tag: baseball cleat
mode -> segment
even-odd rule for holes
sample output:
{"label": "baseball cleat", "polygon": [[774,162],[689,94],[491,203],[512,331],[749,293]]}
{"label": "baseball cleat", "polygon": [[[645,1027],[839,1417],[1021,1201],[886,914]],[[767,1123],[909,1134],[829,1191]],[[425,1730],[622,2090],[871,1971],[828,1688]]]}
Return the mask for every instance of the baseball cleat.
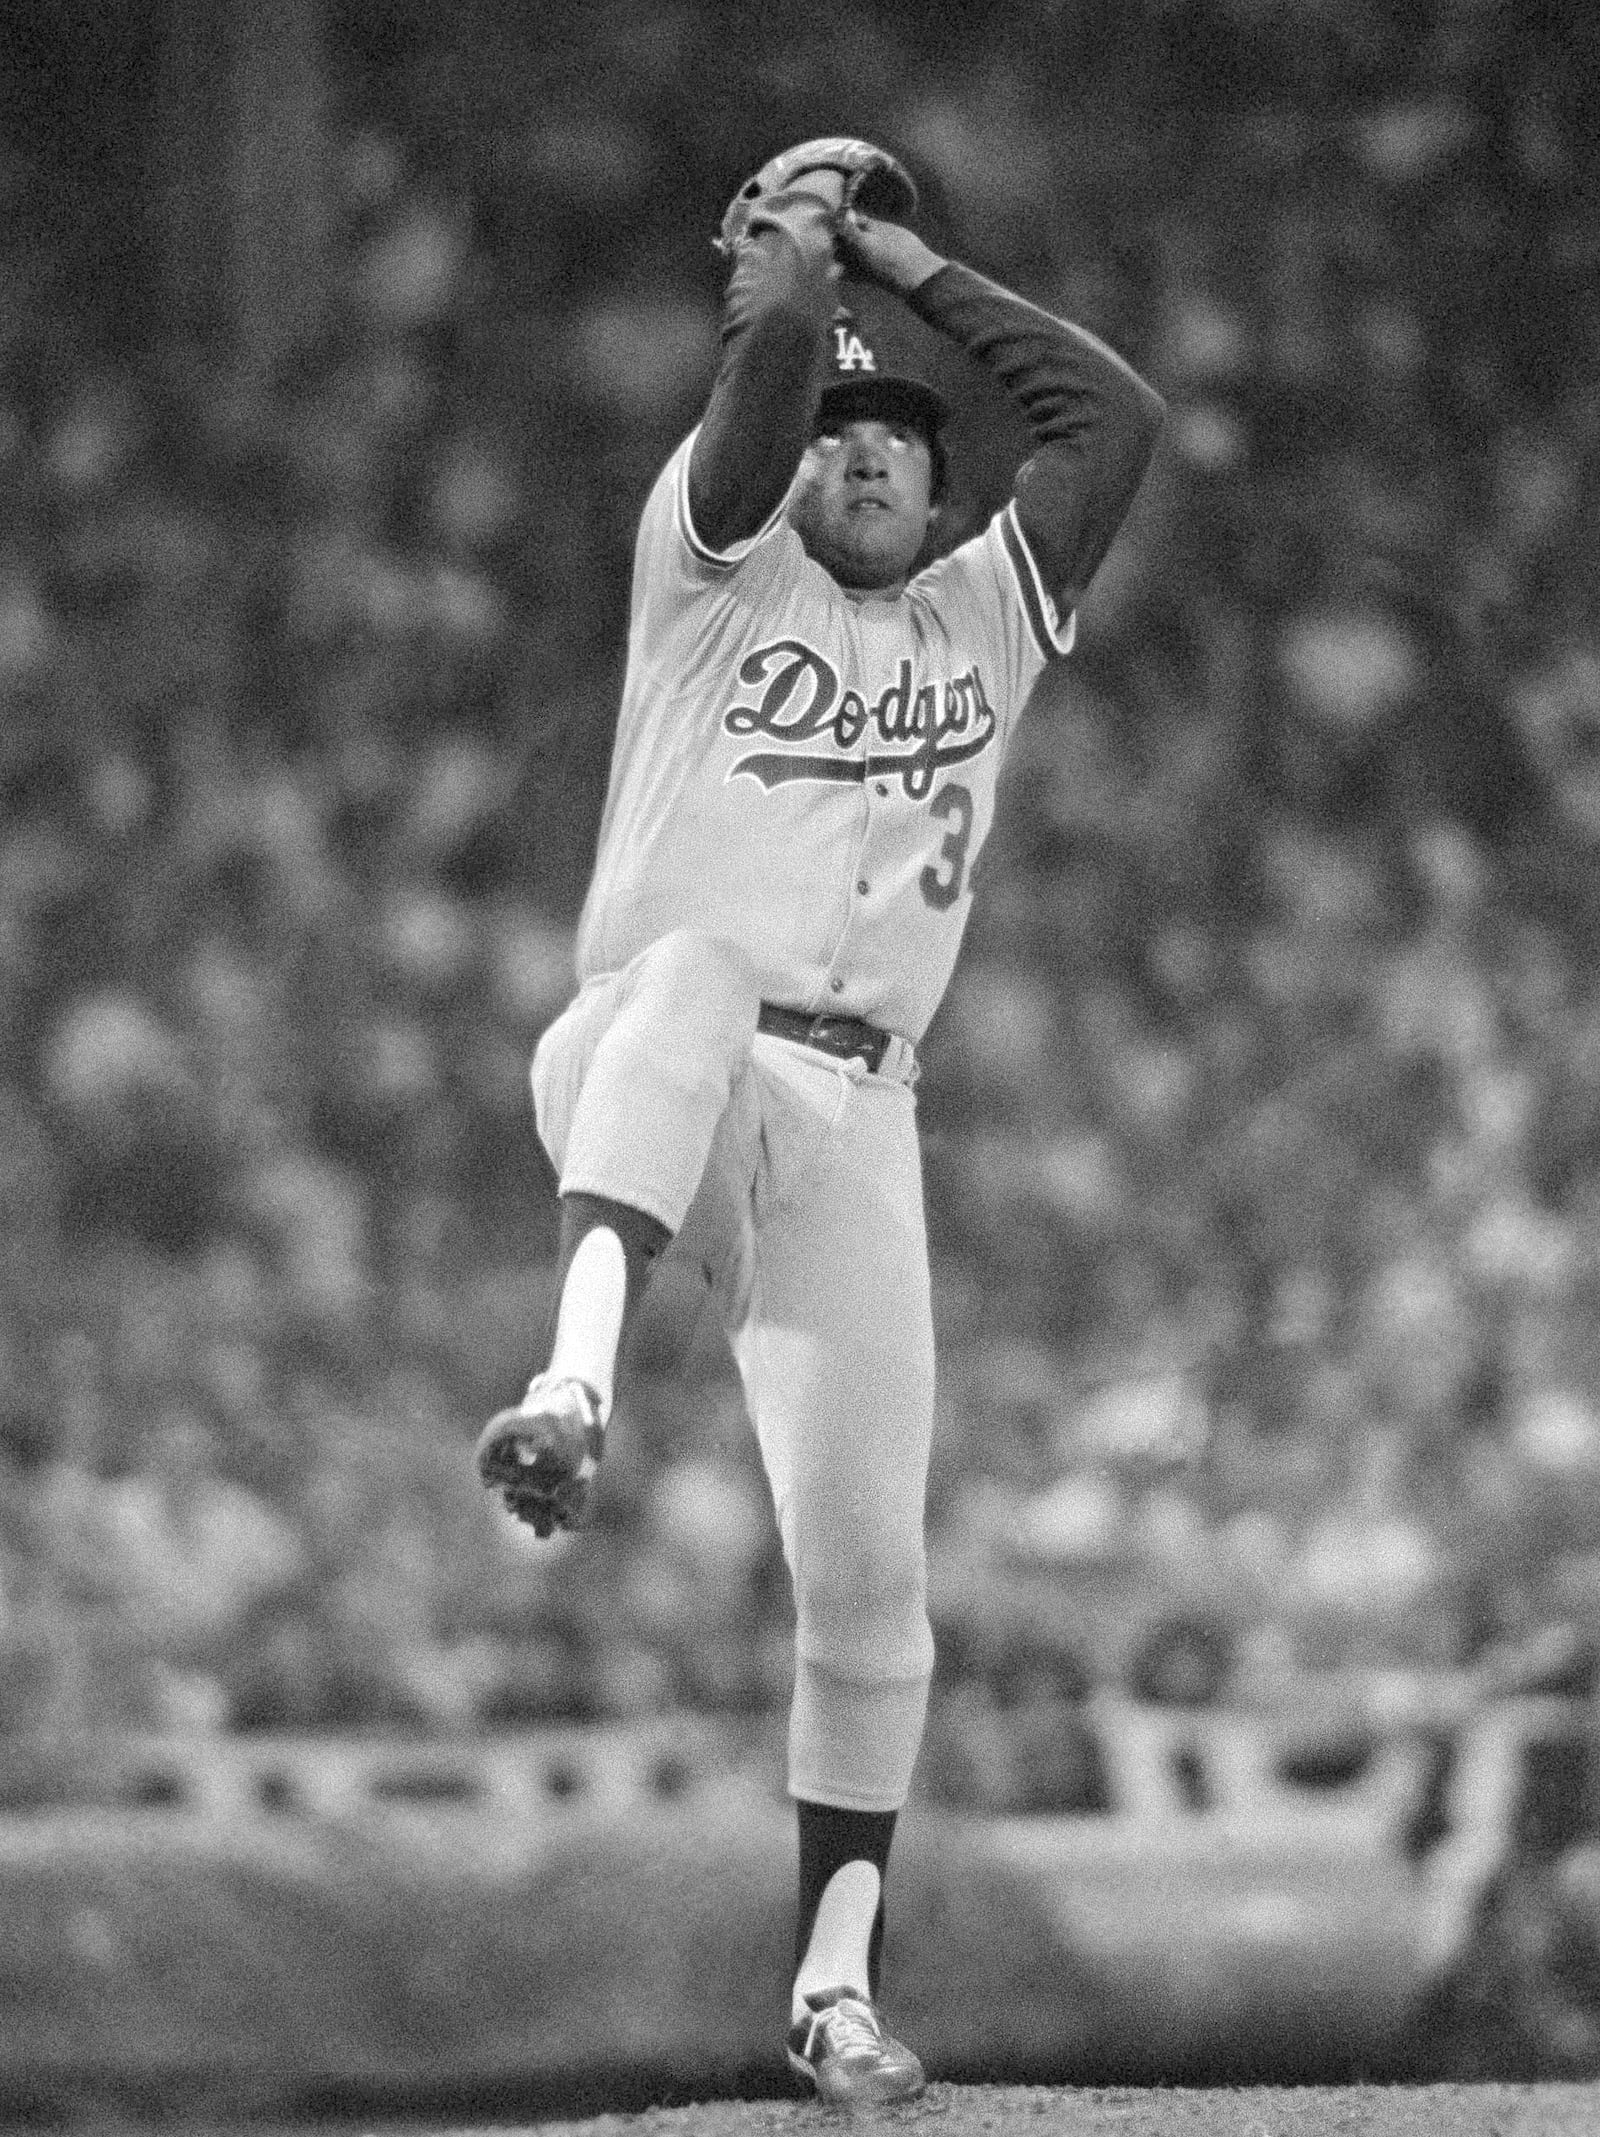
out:
{"label": "baseball cleat", "polygon": [[535,1378],[519,1405],[498,1412],[481,1432],[476,1451],[477,1472],[487,1488],[499,1490],[508,1509],[542,1538],[576,1525],[585,1507],[603,1453],[604,1429],[598,1394],[584,1381],[568,1377],[553,1379],[543,1374]]}
{"label": "baseball cleat", "polygon": [[854,1989],[841,1986],[805,1996],[810,2015],[794,2022],[787,2038],[788,2061],[796,2073],[810,2080],[824,2104],[851,2107],[909,2099],[922,2093],[926,2082],[922,2064],[913,2052],[887,2034],[872,2002]]}

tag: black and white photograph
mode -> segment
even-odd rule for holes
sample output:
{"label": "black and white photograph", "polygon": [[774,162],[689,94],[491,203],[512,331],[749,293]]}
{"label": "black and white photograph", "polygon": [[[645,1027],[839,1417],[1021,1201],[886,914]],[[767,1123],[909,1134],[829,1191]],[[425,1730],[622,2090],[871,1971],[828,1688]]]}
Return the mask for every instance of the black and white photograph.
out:
{"label": "black and white photograph", "polygon": [[858,2127],[1001,2137],[1583,2137],[1600,2126],[1600,11],[1580,0],[372,0],[0,0],[0,2137],[786,2137]]}

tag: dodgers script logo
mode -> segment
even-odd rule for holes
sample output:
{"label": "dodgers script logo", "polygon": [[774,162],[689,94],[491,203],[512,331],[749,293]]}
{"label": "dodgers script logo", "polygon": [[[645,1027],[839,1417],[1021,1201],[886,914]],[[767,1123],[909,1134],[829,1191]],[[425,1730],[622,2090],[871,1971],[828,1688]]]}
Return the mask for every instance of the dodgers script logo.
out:
{"label": "dodgers script logo", "polygon": [[[940,771],[978,756],[993,743],[998,725],[976,666],[949,680],[918,680],[908,659],[899,661],[895,678],[870,704],[854,688],[843,688],[834,666],[805,642],[787,638],[755,649],[739,666],[739,683],[760,690],[758,702],[733,704],[722,715],[723,730],[731,736],[764,736],[781,747],[752,752],[736,760],[726,777],[752,776],[768,790],[795,781],[862,783],[869,778],[898,777],[908,798],[925,799]],[[861,755],[848,755],[870,728],[878,746]]]}

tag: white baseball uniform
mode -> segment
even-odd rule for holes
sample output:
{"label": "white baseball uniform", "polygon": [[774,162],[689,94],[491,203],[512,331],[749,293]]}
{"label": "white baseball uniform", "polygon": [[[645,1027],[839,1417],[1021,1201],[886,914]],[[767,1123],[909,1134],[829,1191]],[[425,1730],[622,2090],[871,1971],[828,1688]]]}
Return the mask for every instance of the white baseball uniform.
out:
{"label": "white baseball uniform", "polygon": [[[532,1071],[538,1124],[563,1189],[633,1205],[683,1237],[707,1269],[730,1329],[795,1588],[798,1648],[788,1779],[796,1797],[854,1810],[889,1811],[903,1803],[922,1729],[933,1653],[926,1612],[923,1510],[933,1409],[933,1334],[914,1095],[915,1049],[946,988],[971,907],[972,866],[990,829],[1004,748],[1042,666],[1071,647],[1073,617],[1059,613],[1014,503],[890,599],[849,593],[808,555],[780,507],[755,534],[717,551],[700,535],[690,509],[692,436],[672,455],[649,496],[638,531],[624,694],[594,874],[579,926],[577,998],[541,1040]],[[1126,503],[1081,449],[1085,433],[1126,441],[1100,404],[1120,392],[1110,352],[960,268],[940,272],[952,331],[996,366],[1034,421],[1030,381],[1073,416],[1030,502],[1036,526],[1056,493],[1073,498],[1070,539],[1094,561]],[[895,1035],[878,1071],[757,1030],[760,1003],[865,1019]]]}

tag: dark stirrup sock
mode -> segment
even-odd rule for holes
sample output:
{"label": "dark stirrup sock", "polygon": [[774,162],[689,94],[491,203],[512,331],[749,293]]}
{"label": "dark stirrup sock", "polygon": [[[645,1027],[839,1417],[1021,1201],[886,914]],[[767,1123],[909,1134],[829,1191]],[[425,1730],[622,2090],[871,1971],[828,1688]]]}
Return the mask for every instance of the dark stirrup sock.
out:
{"label": "dark stirrup sock", "polygon": [[672,1233],[654,1218],[627,1204],[583,1192],[561,1195],[557,1279],[553,1293],[547,1342],[553,1342],[563,1288],[578,1246],[590,1232],[602,1226],[611,1230],[622,1245],[626,1275],[623,1331],[625,1335],[658,1258],[672,1239]]}
{"label": "dark stirrup sock", "polygon": [[[799,1898],[796,1927],[795,1964],[797,1971],[805,1956],[824,1891],[835,1872],[851,1861],[865,1860],[873,1864],[884,1884],[898,1812],[860,1812],[797,1798],[799,1841]],[[869,1991],[876,1998],[884,1927],[884,1907],[880,1896],[869,1945]]]}

